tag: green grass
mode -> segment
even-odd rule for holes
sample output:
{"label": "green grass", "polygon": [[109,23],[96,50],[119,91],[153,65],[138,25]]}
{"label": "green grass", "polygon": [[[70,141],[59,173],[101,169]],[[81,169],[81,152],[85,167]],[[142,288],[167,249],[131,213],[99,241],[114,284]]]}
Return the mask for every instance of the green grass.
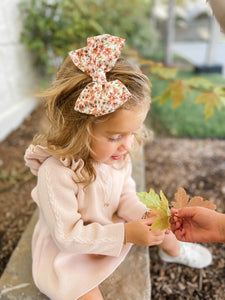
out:
{"label": "green grass", "polygon": [[[152,103],[151,109],[148,115],[147,122],[147,126],[150,126],[157,135],[198,138],[225,138],[225,106],[222,106],[221,111],[215,110],[215,111],[213,116],[207,120],[205,120],[204,111],[204,104],[193,104],[200,92],[192,91],[191,90],[185,100],[177,109],[173,109],[172,104],[172,100],[170,100],[166,103],[162,105],[159,105],[158,101]],[[152,89],[152,97],[155,97],[163,92],[168,84],[168,82],[154,77],[150,77],[153,86]],[[213,82],[222,84],[225,83],[225,78],[218,74],[201,74],[200,76],[208,79]],[[179,73],[179,78],[189,78],[199,76],[189,71]]]}

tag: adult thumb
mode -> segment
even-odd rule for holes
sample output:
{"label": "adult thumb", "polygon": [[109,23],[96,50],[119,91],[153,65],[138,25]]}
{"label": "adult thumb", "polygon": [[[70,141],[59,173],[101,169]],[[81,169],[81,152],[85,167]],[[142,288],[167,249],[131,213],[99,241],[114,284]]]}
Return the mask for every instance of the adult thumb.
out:
{"label": "adult thumb", "polygon": [[193,217],[195,213],[195,211],[194,207],[184,207],[186,208],[182,208],[178,209],[177,214],[178,217],[182,218],[189,217]]}

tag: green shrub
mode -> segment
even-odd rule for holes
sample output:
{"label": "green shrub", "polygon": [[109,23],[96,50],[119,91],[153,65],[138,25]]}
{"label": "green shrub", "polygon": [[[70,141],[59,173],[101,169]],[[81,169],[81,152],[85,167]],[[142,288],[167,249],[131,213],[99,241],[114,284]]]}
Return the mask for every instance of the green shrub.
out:
{"label": "green shrub", "polygon": [[122,0],[118,1],[112,0],[57,0],[53,1],[47,0],[29,0],[20,5],[21,11],[24,18],[24,30],[22,34],[22,40],[33,53],[35,58],[35,65],[44,73],[53,74],[61,61],[67,54],[71,50],[85,46],[87,37],[93,36],[106,33],[122,37],[126,39],[126,45],[136,48],[143,55],[149,57],[156,52],[158,37],[156,32],[150,27],[149,16],[150,5],[141,0]]}

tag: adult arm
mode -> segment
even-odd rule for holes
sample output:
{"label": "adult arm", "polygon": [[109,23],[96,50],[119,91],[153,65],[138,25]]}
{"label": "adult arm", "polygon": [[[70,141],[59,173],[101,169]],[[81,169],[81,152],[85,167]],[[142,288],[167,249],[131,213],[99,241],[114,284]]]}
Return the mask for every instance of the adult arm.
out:
{"label": "adult arm", "polygon": [[225,32],[225,1],[223,0],[209,0],[211,7],[215,16],[223,31]]}

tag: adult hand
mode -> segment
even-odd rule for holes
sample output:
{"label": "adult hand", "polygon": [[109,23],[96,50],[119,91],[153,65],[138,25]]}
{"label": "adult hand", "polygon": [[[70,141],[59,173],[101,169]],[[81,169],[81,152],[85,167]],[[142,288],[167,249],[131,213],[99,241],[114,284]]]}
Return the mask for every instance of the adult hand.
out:
{"label": "adult hand", "polygon": [[225,243],[225,215],[219,213],[215,211],[202,207],[187,207],[176,210],[174,209],[171,210],[173,216],[171,219],[171,229],[174,233],[178,240],[189,242],[218,242]]}

